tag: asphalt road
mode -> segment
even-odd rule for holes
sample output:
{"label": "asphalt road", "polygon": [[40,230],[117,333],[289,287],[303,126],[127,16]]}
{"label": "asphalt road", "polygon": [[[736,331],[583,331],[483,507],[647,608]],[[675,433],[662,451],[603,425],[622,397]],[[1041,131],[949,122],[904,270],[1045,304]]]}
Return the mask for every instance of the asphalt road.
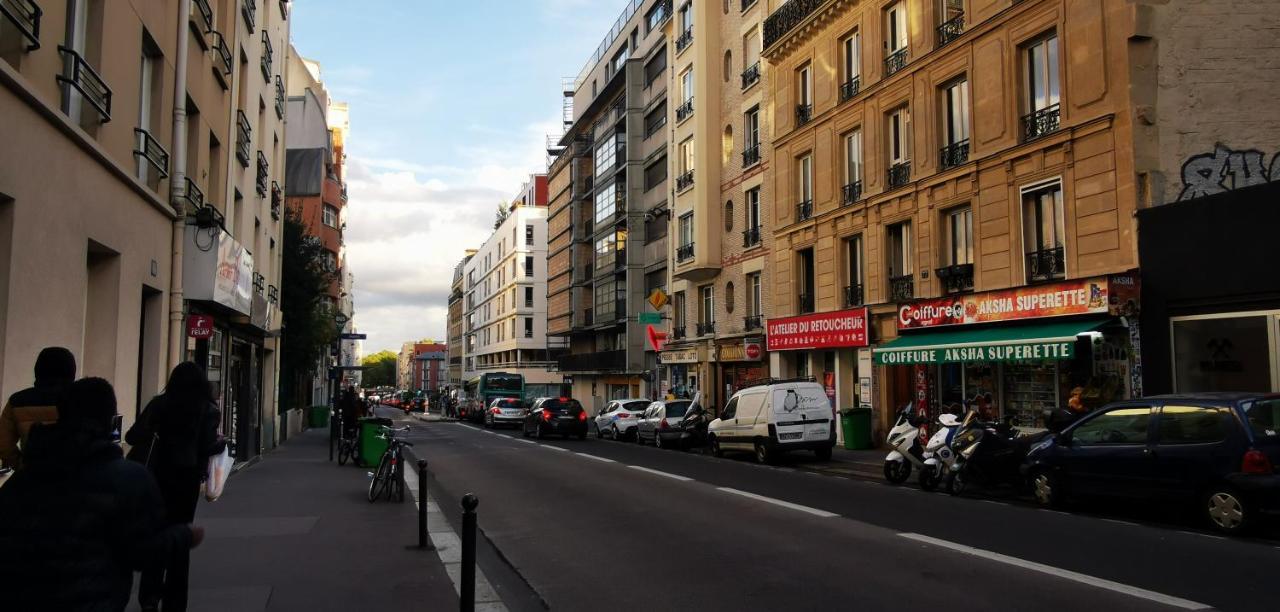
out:
{"label": "asphalt road", "polygon": [[997,500],[963,498],[788,468],[759,466],[742,457],[726,459],[595,439],[534,442],[510,430],[489,431],[456,422],[413,423],[416,452],[430,461],[434,490],[443,504],[454,504],[467,491],[480,496],[479,524],[489,539],[516,574],[553,610],[819,610],[842,609],[886,610],[925,605],[949,610],[1276,609],[1275,568],[1280,566],[1280,550],[1273,541],[1229,539],[1162,526],[1043,510]]}

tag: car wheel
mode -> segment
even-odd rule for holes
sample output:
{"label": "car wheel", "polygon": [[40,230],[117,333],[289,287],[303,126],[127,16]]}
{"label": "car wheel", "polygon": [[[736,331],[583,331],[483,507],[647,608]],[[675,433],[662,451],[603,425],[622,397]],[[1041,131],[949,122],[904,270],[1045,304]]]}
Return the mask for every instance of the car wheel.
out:
{"label": "car wheel", "polygon": [[761,464],[771,464],[774,459],[774,452],[770,449],[768,445],[762,442],[755,442],[755,457],[757,462]]}
{"label": "car wheel", "polygon": [[717,438],[713,435],[709,438],[709,442],[713,456],[718,457],[723,457],[724,455]]}
{"label": "car wheel", "polygon": [[823,461],[827,461],[831,459],[833,451],[832,447],[822,447],[815,450],[815,455],[819,460]]}
{"label": "car wheel", "polygon": [[898,461],[887,460],[884,464],[883,472],[886,480],[893,484],[900,484],[904,482],[909,478],[912,468],[911,464],[904,460]]}
{"label": "car wheel", "polygon": [[1060,479],[1049,472],[1044,470],[1037,470],[1032,476],[1030,482],[1032,494],[1038,505],[1048,508],[1053,508],[1061,506],[1062,496],[1062,488],[1060,484]]}
{"label": "car wheel", "polygon": [[596,438],[601,440],[604,436],[603,435],[603,430],[600,429],[599,425],[596,425],[595,429],[596,431]]}
{"label": "car wheel", "polygon": [[1205,497],[1202,506],[1210,526],[1215,530],[1223,534],[1234,535],[1242,533],[1248,529],[1252,518],[1251,511],[1242,497],[1236,489],[1226,486],[1214,486]]}
{"label": "car wheel", "polygon": [[521,424],[521,433],[524,438],[528,438],[530,436],[530,432],[525,424]]}
{"label": "car wheel", "polygon": [[660,432],[655,432],[654,437],[654,444],[656,448],[660,449],[664,449],[664,443],[662,442],[662,438]]}
{"label": "car wheel", "polygon": [[612,440],[617,441],[622,439],[618,430],[616,424],[611,427],[611,436],[610,436]]}
{"label": "car wheel", "polygon": [[541,440],[545,438],[544,430],[541,424],[538,424],[535,430],[535,439]]}
{"label": "car wheel", "polygon": [[941,475],[938,467],[925,465],[920,472],[918,484],[923,491],[932,491],[936,489],[940,482]]}
{"label": "car wheel", "polygon": [[644,441],[642,436],[637,426],[634,436],[634,441],[639,445],[644,446]]}

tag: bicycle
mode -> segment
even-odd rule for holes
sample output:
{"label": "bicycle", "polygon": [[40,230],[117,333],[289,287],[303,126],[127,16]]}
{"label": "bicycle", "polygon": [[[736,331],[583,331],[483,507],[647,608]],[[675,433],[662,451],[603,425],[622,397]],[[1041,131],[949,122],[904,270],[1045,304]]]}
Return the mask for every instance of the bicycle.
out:
{"label": "bicycle", "polygon": [[338,461],[340,466],[345,464],[349,460],[358,465],[360,463],[359,452],[359,438],[357,430],[353,428],[349,430],[344,423],[340,419],[339,424]]}
{"label": "bicycle", "polygon": [[395,434],[410,431],[410,426],[397,429],[383,427],[379,437],[388,441],[388,446],[381,458],[370,483],[367,496],[370,503],[374,502],[384,494],[393,502],[401,503],[404,499],[404,476],[403,447],[407,446],[412,447],[412,443],[397,438]]}

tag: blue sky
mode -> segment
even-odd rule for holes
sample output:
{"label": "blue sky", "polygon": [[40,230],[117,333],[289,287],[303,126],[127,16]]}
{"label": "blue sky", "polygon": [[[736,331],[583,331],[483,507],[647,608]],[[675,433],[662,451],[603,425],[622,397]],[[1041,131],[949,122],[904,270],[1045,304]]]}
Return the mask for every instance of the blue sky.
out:
{"label": "blue sky", "polygon": [[309,0],[293,3],[292,42],[301,56],[318,61],[333,99],[350,104],[351,131],[347,145],[350,198],[346,215],[348,263],[355,276],[356,322],[369,335],[364,354],[398,347],[402,341],[426,338],[445,339],[447,300],[453,269],[466,248],[478,247],[490,232],[496,205],[514,196],[529,174],[545,171],[545,134],[559,130],[561,77],[576,76],[621,12],[626,0],[477,0],[458,2],[435,0]]}

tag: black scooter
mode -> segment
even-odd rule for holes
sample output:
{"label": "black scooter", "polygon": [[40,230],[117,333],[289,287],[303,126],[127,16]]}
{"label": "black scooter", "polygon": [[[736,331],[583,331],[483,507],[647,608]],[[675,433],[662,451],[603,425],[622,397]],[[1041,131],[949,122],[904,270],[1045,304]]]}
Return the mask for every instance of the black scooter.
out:
{"label": "black scooter", "polygon": [[1020,491],[1027,485],[1021,471],[1021,467],[1031,447],[1051,434],[1047,431],[1023,437],[1018,430],[1012,426],[1012,416],[1000,422],[987,422],[979,420],[976,412],[971,410],[966,415],[952,442],[951,448],[957,454],[956,464],[948,476],[945,485],[946,490],[953,495],[961,495],[973,486],[986,487],[1009,485]]}

